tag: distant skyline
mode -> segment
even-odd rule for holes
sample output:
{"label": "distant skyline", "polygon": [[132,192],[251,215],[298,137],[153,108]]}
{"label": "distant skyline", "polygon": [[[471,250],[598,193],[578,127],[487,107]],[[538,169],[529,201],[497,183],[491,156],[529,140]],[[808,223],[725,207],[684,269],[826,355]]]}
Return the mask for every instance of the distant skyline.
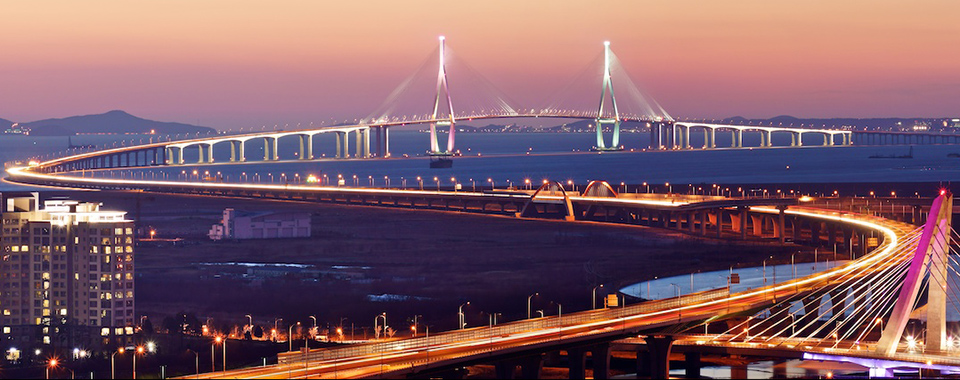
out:
{"label": "distant skyline", "polygon": [[[537,107],[571,81],[601,52],[603,40],[609,40],[622,63],[640,86],[673,116],[719,118],[734,116],[763,118],[786,114],[802,117],[943,117],[960,115],[960,1],[814,1],[791,3],[761,1],[594,1],[489,1],[467,2],[431,1],[206,1],[146,2],[108,1],[3,3],[0,27],[0,117],[22,121],[124,110],[149,119],[198,124],[222,129],[364,117],[376,108],[399,83],[413,73],[435,47],[437,36],[444,35],[458,55],[522,106]],[[433,99],[424,99],[426,110]]]}

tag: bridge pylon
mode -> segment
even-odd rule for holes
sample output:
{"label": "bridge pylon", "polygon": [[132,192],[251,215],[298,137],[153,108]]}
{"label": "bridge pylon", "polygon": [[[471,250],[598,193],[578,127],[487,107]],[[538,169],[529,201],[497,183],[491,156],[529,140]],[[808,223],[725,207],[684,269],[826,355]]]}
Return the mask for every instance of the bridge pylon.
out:
{"label": "bridge pylon", "polygon": [[918,296],[925,276],[929,278],[927,297],[927,321],[926,350],[940,352],[946,350],[946,291],[947,261],[950,248],[952,209],[953,198],[951,192],[943,191],[934,201],[913,255],[889,321],[883,331],[876,349],[877,353],[890,356],[896,352]]}
{"label": "bridge pylon", "polygon": [[[613,88],[612,78],[610,68],[611,59],[610,44],[609,40],[604,42],[605,49],[604,54],[604,71],[602,83],[602,89],[597,117],[595,120],[596,128],[597,143],[593,148],[594,151],[614,151],[623,150],[623,146],[619,144],[620,125],[621,121]],[[606,146],[603,136],[603,130],[604,126],[611,126],[613,130],[611,143],[610,147]],[[612,118],[603,114],[608,107],[612,109],[613,114]],[[606,100],[608,92],[610,99],[610,105],[608,106]]]}
{"label": "bridge pylon", "polygon": [[[432,156],[449,156],[453,154],[455,141],[455,128],[456,122],[450,94],[449,90],[445,65],[445,37],[439,37],[440,44],[439,55],[440,63],[438,72],[437,87],[433,112],[431,119],[435,121],[430,124],[430,149],[427,153]],[[438,137],[436,131],[438,127],[448,126],[448,136],[446,150],[442,152],[439,147]],[[439,117],[441,102],[445,96],[446,101],[448,117],[440,121]]]}

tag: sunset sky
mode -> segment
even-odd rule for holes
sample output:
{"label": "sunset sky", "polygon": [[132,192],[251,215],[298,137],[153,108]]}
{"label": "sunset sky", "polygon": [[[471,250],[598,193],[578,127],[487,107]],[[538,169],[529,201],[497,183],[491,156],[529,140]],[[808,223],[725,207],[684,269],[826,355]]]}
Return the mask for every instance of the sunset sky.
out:
{"label": "sunset sky", "polygon": [[[195,123],[224,129],[366,116],[436,48],[437,36],[444,35],[459,57],[524,106],[540,106],[568,83],[601,52],[603,40],[608,40],[633,78],[672,115],[683,117],[769,117],[785,114],[803,117],[960,116],[960,2],[954,1],[583,1],[189,1],[20,1],[0,3],[0,117],[20,121],[122,110],[150,119]],[[599,95],[599,82],[596,93],[584,94],[587,103]]]}

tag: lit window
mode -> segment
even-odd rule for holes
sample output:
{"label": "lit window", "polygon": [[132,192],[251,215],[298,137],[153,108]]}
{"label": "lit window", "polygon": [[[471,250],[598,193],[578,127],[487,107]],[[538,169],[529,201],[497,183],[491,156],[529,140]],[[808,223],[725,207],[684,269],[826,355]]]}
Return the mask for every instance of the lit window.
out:
{"label": "lit window", "polygon": [[8,326],[4,326],[3,329],[3,333],[6,334],[10,334],[11,332],[11,328]]}

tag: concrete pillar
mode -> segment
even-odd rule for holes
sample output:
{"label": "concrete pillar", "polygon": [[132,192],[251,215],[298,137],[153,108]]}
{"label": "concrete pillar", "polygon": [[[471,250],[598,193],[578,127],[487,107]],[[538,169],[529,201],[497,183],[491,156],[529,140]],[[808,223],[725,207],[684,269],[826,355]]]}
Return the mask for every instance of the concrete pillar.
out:
{"label": "concrete pillar", "polygon": [[829,139],[830,135],[826,133],[823,133],[823,146],[827,146],[829,145],[828,141],[831,139]]}
{"label": "concrete pillar", "polygon": [[543,365],[543,359],[542,355],[535,355],[521,359],[520,368],[521,366],[521,378],[526,379],[540,379]]}
{"label": "concrete pillar", "polygon": [[306,135],[305,138],[307,143],[306,146],[306,159],[310,160],[314,159],[313,151],[312,147],[313,139],[313,135]]}
{"label": "concrete pillar", "polygon": [[821,244],[820,238],[821,226],[821,222],[813,221],[810,222],[811,234],[811,244],[815,246],[820,246]]}
{"label": "concrete pillar", "polygon": [[340,132],[334,132],[334,134],[336,145],[336,151],[335,158],[342,158],[341,145],[342,133]]}
{"label": "concrete pillar", "polygon": [[306,158],[305,153],[305,146],[304,135],[297,135],[298,139],[299,146],[298,157],[299,160],[305,160]]}
{"label": "concrete pillar", "polygon": [[650,362],[650,377],[656,379],[665,379],[669,378],[669,358],[674,338],[671,336],[660,336],[652,335],[645,338],[649,354]]}
{"label": "concrete pillar", "polygon": [[685,361],[684,359],[685,373],[685,378],[692,379],[699,378],[701,375],[700,371],[701,365],[701,354],[698,352],[686,352],[684,355]]}
{"label": "concrete pillar", "polygon": [[364,130],[364,158],[370,158],[371,154],[370,147],[370,129],[368,128]]}
{"label": "concrete pillar", "polygon": [[513,360],[503,360],[495,363],[495,373],[497,379],[512,379],[516,378],[515,374],[517,366],[517,362]]}
{"label": "concrete pillar", "polygon": [[709,147],[709,137],[708,132],[709,134],[708,128],[704,127],[703,130],[703,147],[704,149]]}
{"label": "concrete pillar", "polygon": [[[646,351],[636,351],[636,370],[637,378],[651,378],[651,370],[650,366],[651,362],[650,353]],[[571,379],[575,379],[574,378],[571,373]],[[580,377],[577,379],[582,379],[585,377]]]}
{"label": "concrete pillar", "polygon": [[210,144],[208,144],[207,152],[208,154],[207,158],[208,157],[207,161],[208,163],[212,163],[214,162],[213,149],[213,143]]}
{"label": "concrete pillar", "polygon": [[568,379],[585,379],[586,373],[585,374],[586,362],[586,354],[584,349],[580,348],[566,349],[569,372]]}
{"label": "concrete pillar", "polygon": [[686,126],[683,130],[684,131],[683,140],[683,146],[686,150],[690,148],[690,126]]}
{"label": "concrete pillar", "polygon": [[799,134],[795,132],[791,132],[791,145],[789,146],[793,147],[797,146],[797,142],[798,138],[797,137]]}
{"label": "concrete pillar", "polygon": [[700,213],[700,233],[702,236],[706,236],[707,232],[707,227],[709,219],[707,214],[708,214],[706,210],[701,210]]}
{"label": "concrete pillar", "polygon": [[710,133],[709,140],[710,144],[709,147],[712,148],[716,148],[716,128],[710,128]]}
{"label": "concrete pillar", "polygon": [[356,150],[355,157],[358,158],[362,158],[363,156],[362,137],[362,130],[358,129],[355,132],[355,148],[356,146],[355,152]]}
{"label": "concrete pillar", "polygon": [[269,161],[270,159],[270,150],[271,146],[269,142],[270,138],[269,137],[265,137],[263,138],[264,146],[264,156],[263,160],[265,161]]}
{"label": "concrete pillar", "polygon": [[230,157],[230,162],[236,162],[237,154],[236,149],[236,141],[229,141]]}
{"label": "concrete pillar", "polygon": [[836,242],[837,230],[837,225],[831,223],[827,225],[828,231],[828,244],[827,248],[832,249],[834,249],[837,244]]}
{"label": "concrete pillar", "polygon": [[199,144],[197,145],[198,149],[198,163],[203,163],[204,161],[205,156],[204,151],[204,144]]}
{"label": "concrete pillar", "polygon": [[611,350],[609,343],[605,343],[591,347],[591,359],[593,371],[593,379],[608,379],[610,366]]}
{"label": "concrete pillar", "polygon": [[781,207],[778,213],[775,231],[776,236],[778,237],[781,244],[785,243],[785,208]]}
{"label": "concrete pillar", "polygon": [[275,161],[278,161],[279,159],[278,143],[279,137],[274,137],[276,138],[272,138],[272,154],[273,158],[271,158]]}
{"label": "concrete pillar", "polygon": [[735,364],[731,366],[731,379],[748,379],[748,364]]}
{"label": "concrete pillar", "polygon": [[750,220],[752,224],[752,234],[758,237],[763,237],[763,225],[764,219],[763,215],[756,214],[758,215],[751,215]]}
{"label": "concrete pillar", "polygon": [[695,233],[696,229],[695,228],[695,212],[688,212],[686,216],[689,231],[691,234]]}
{"label": "concrete pillar", "polygon": [[244,162],[246,161],[245,154],[245,141],[239,141],[237,142],[238,146],[238,157],[240,162]]}

